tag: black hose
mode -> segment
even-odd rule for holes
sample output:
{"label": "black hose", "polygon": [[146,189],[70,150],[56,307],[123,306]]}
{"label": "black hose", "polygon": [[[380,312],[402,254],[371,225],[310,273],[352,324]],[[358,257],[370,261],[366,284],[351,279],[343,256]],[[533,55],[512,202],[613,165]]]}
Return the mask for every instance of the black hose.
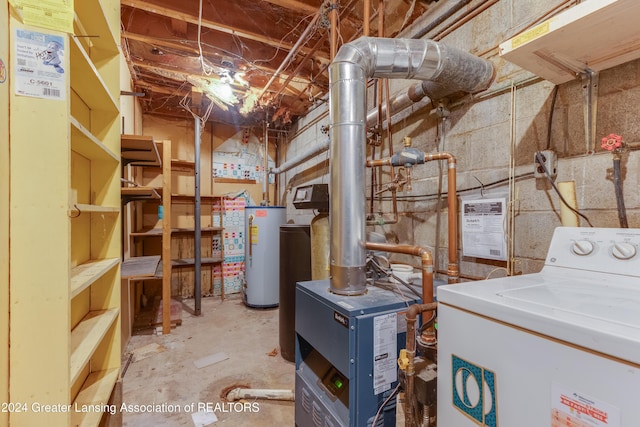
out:
{"label": "black hose", "polygon": [[618,215],[621,228],[628,228],[628,225],[623,193],[622,189],[621,168],[621,160],[618,158],[614,158],[613,163],[613,180],[614,184],[617,203]]}
{"label": "black hose", "polygon": [[547,133],[547,139],[546,150],[551,150],[551,136],[553,120],[555,107],[558,91],[558,85],[555,85],[552,94],[552,98],[548,122]]}
{"label": "black hose", "polygon": [[590,227],[594,227],[593,226],[589,219],[583,214],[577,210],[566,201],[560,192],[544,163],[544,158],[543,160],[542,156],[539,152],[535,154],[537,163],[541,166],[545,173],[548,180],[552,187],[559,197],[562,203],[569,209],[577,215],[583,218],[587,222]]}

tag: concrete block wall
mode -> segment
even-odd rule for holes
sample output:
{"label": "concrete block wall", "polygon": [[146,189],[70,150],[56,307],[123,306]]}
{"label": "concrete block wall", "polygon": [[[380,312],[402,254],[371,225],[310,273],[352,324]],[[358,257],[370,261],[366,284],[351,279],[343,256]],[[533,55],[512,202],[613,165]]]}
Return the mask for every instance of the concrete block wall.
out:
{"label": "concrete block wall", "polygon": [[[424,36],[481,56],[493,62],[496,69],[496,77],[491,87],[481,93],[452,101],[445,126],[444,150],[456,156],[458,168],[457,183],[459,195],[480,195],[480,190],[466,191],[483,183],[487,190],[507,192],[508,182],[490,186],[509,177],[509,164],[514,161],[516,181],[512,198],[515,208],[515,234],[508,237],[514,244],[514,266],[517,273],[531,273],[541,270],[554,227],[560,226],[560,199],[547,181],[533,177],[535,151],[551,149],[558,155],[558,175],[555,182],[575,181],[578,207],[595,227],[619,227],[619,222],[612,178],[612,155],[600,149],[600,139],[611,133],[621,134],[631,149],[623,155],[624,193],[629,227],[640,227],[640,151],[640,122],[637,118],[640,101],[640,61],[634,61],[600,72],[595,153],[588,153],[585,141],[583,84],[579,79],[558,86],[553,113],[550,140],[547,135],[555,86],[501,58],[498,53],[498,45],[545,17],[572,5],[575,1],[549,0],[531,1],[512,0],[493,2],[491,6],[439,40],[444,27],[437,28]],[[399,193],[400,221],[396,224],[368,228],[385,234],[390,242],[421,245],[438,251],[438,270],[447,270],[447,213],[446,194],[442,197],[438,233],[436,229],[439,166],[434,162],[413,168],[412,193]],[[403,136],[411,136],[415,147],[428,152],[439,152],[438,118],[430,101],[422,101],[392,117],[394,151],[401,149]],[[321,106],[302,119],[285,150],[285,157],[293,156],[318,139],[321,127],[328,124],[327,107]],[[327,154],[323,154],[280,177],[282,190],[314,182],[328,182]],[[461,277],[469,279],[503,275],[506,262],[460,257]],[[292,210],[291,192],[284,195],[288,208],[288,217],[299,223],[309,223],[312,214]],[[414,82],[394,79],[390,84],[392,94],[405,90]],[[390,201],[375,202],[375,211],[391,212]],[[380,172],[383,182],[389,182],[390,174],[388,167]],[[420,29],[415,24],[401,36],[409,37]],[[393,256],[402,262],[419,263],[415,258]],[[446,163],[443,164],[442,188],[446,191]],[[435,17],[423,17],[417,25],[427,25]],[[375,148],[376,159],[389,154]],[[370,181],[368,177],[366,195],[370,194]],[[580,226],[589,226],[582,218]]]}

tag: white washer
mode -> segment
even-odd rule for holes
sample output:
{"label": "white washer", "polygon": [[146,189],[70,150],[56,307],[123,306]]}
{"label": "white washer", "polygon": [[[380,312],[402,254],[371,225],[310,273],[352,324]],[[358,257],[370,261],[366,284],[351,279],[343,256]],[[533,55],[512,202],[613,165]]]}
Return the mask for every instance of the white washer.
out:
{"label": "white washer", "polygon": [[438,425],[446,427],[500,426],[505,427],[639,427],[640,420],[640,230],[560,227],[555,230],[543,270],[539,273],[445,286],[438,289]]}

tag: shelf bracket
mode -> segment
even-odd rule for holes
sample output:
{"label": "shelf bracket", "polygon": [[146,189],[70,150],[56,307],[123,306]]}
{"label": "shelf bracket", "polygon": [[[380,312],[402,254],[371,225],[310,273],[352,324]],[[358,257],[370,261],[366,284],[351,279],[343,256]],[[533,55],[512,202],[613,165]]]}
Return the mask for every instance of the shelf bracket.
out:
{"label": "shelf bracket", "polygon": [[580,74],[582,80],[582,84],[584,99],[584,115],[585,137],[586,154],[593,154],[595,151],[595,140],[598,98],[598,89],[599,73],[587,68],[583,73]]}

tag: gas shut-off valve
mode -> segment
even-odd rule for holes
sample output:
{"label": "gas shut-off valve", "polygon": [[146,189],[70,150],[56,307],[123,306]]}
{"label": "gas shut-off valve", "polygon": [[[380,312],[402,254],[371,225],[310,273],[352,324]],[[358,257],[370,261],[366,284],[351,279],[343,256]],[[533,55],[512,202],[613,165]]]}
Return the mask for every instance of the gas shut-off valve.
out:
{"label": "gas shut-off valve", "polygon": [[425,164],[425,156],[424,152],[412,147],[411,137],[405,136],[403,140],[403,149],[398,153],[396,153],[391,157],[390,162],[391,166],[395,166],[403,168],[406,173],[406,179],[404,183],[407,187],[407,191],[411,191],[411,167],[418,164]]}

